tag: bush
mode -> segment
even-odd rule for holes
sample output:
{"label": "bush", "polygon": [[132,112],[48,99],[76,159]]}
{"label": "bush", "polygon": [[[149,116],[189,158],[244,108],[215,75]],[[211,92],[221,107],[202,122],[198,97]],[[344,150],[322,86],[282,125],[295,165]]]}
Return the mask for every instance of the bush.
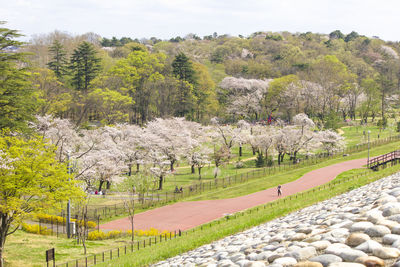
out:
{"label": "bush", "polygon": [[328,129],[336,130],[341,127],[340,126],[339,123],[340,123],[340,119],[338,115],[334,112],[331,112],[326,118],[324,125],[325,128]]}
{"label": "bush", "polygon": [[44,226],[38,227],[40,226],[36,224],[30,225],[31,224],[22,223],[22,230],[28,233],[38,234],[45,235],[52,235],[53,231],[50,229],[46,229],[48,228]]}
{"label": "bush", "polygon": [[387,120],[387,118],[385,117],[381,118],[383,119],[378,120],[377,125],[379,128],[386,128],[388,123]]}
{"label": "bush", "polygon": [[256,167],[263,167],[265,164],[264,158],[262,154],[263,153],[258,153],[257,157],[255,161],[256,163]]}
{"label": "bush", "polygon": [[274,162],[272,156],[268,156],[266,159],[266,166],[270,167],[274,165]]}
{"label": "bush", "polygon": [[243,168],[244,167],[244,163],[243,162],[239,160],[240,161],[235,162],[235,168],[240,169],[238,168]]}
{"label": "bush", "polygon": [[[42,222],[55,223],[63,224],[66,222],[66,218],[60,216],[45,214],[36,214],[35,217],[39,220],[44,221]],[[87,226],[90,228],[96,228],[97,225],[96,222],[92,221],[87,221]],[[77,224],[81,226],[83,224],[83,220],[78,220]],[[76,222],[76,219],[71,219],[71,222]]]}
{"label": "bush", "polygon": [[397,132],[400,132],[400,122],[397,122]]}
{"label": "bush", "polygon": [[[114,230],[113,231],[107,232],[99,231],[95,231],[89,232],[88,236],[88,240],[101,240],[117,238],[125,236],[131,236],[132,232],[131,230],[126,231]],[[140,237],[143,236],[147,237],[152,236],[169,236],[170,232],[169,232],[165,230],[161,232],[158,230],[154,228],[150,228],[149,230],[136,230],[134,231],[135,235]],[[172,237],[174,236],[174,233],[170,233]]]}

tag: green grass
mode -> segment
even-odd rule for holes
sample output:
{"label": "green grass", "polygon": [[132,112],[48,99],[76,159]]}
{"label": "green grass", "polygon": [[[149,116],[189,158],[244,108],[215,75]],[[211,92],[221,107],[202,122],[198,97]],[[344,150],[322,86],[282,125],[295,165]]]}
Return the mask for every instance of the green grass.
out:
{"label": "green grass", "polygon": [[[84,257],[82,244],[77,245],[76,240],[52,236],[47,236],[27,233],[19,229],[17,232],[7,237],[5,248],[5,256],[6,266],[43,266],[45,263],[45,251],[51,248],[55,248],[56,258],[56,262],[63,262],[74,259]],[[86,241],[88,250],[88,254],[101,252],[110,248],[120,246],[129,243],[130,237],[127,236],[114,239],[91,241]],[[134,237],[139,241],[145,237]]]}
{"label": "green grass", "polygon": [[[370,136],[370,141],[371,141],[388,137],[392,135],[394,135],[399,134],[395,132],[394,127],[389,127],[385,129],[381,130],[378,126],[374,125],[370,125],[364,126],[356,125],[358,126],[351,126],[343,127],[340,129],[344,132],[342,136],[345,138],[346,145],[349,146],[353,146],[359,144],[368,142],[368,130],[371,131]],[[365,134],[364,136],[364,132],[365,130]],[[379,139],[378,137],[379,134]]]}
{"label": "green grass", "polygon": [[[400,165],[396,165],[382,170],[378,172],[362,169],[353,170],[343,173],[334,180],[327,184],[304,192],[296,196],[287,197],[267,205],[263,205],[250,209],[245,212],[240,212],[230,217],[221,219],[215,222],[198,227],[192,231],[188,231],[184,236],[167,242],[155,245],[150,248],[145,248],[112,261],[98,265],[101,266],[145,266],[182,253],[219,239],[226,236],[239,232],[262,223],[287,214],[294,211],[308,206],[359,187],[371,182],[399,171]],[[353,177],[350,181],[346,179]]]}

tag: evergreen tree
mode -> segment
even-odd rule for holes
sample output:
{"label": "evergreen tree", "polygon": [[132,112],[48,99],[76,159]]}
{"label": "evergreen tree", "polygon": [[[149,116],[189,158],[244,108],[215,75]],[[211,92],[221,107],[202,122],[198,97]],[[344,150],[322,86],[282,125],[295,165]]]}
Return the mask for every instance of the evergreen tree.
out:
{"label": "evergreen tree", "polygon": [[192,64],[189,59],[184,53],[179,53],[175,58],[172,64],[174,76],[180,80],[186,81],[192,84],[193,86],[195,83],[195,72],[193,68]]}
{"label": "evergreen tree", "polygon": [[192,64],[189,59],[183,52],[177,55],[172,63],[173,71],[173,75],[179,80],[178,97],[176,104],[175,102],[176,108],[176,116],[185,116],[193,111],[193,87],[196,83],[195,72]]}
{"label": "evergreen tree", "polygon": [[55,40],[52,45],[51,47],[50,45],[49,51],[52,55],[52,59],[48,64],[49,69],[53,70],[56,76],[60,79],[66,73],[67,61],[66,56],[66,52],[62,44],[57,40]]}
{"label": "evergreen tree", "polygon": [[75,49],[71,58],[70,65],[69,67],[71,71],[72,77],[72,85],[78,90],[82,90],[86,91],[91,81],[96,77],[98,73],[101,69],[100,63],[101,59],[97,57],[97,53],[93,45],[85,41],[80,44],[77,49]]}
{"label": "evergreen tree", "polygon": [[26,67],[25,54],[18,52],[18,48],[22,43],[12,39],[21,36],[17,31],[1,27],[5,22],[0,22],[0,129],[9,128],[12,130],[23,130],[27,128],[27,121],[33,120],[32,114],[34,113],[36,108],[33,87],[30,82],[28,73]]}

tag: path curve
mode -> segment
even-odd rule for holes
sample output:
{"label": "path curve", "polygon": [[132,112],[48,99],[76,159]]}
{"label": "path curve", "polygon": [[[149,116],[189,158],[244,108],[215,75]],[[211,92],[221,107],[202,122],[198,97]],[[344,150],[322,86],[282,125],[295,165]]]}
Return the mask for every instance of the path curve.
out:
{"label": "path curve", "polygon": [[[134,219],[135,229],[140,229],[144,230],[152,227],[159,230],[166,230],[170,231],[179,230],[186,230],[222,217],[226,214],[230,214],[272,201],[277,199],[277,193],[275,188],[271,188],[244,196],[227,199],[181,202],[147,211],[136,215]],[[285,197],[326,183],[332,180],[339,174],[345,171],[361,167],[366,164],[366,159],[357,159],[339,163],[311,171],[295,181],[282,185],[282,196]],[[128,218],[123,218],[100,225],[100,229],[107,230],[130,230],[130,223]]]}

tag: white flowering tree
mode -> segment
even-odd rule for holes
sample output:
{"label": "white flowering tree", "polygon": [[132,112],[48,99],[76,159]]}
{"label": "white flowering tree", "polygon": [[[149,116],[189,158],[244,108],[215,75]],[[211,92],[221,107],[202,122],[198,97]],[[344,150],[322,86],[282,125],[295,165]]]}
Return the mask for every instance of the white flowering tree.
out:
{"label": "white flowering tree", "polygon": [[190,132],[186,126],[185,128],[185,122],[184,118],[180,118],[164,119],[159,118],[148,123],[145,130],[145,135],[150,138],[149,145],[149,149],[155,150],[164,156],[170,163],[170,171],[173,172],[174,170],[174,165],[184,154],[190,145]]}
{"label": "white flowering tree", "polygon": [[263,80],[249,79],[230,77],[226,77],[220,82],[219,87],[225,90],[228,97],[227,112],[235,116],[243,117],[249,119],[254,118],[257,120],[259,119],[262,108],[262,101],[264,97],[267,92],[268,87],[271,80]]}
{"label": "white flowering tree", "polygon": [[320,131],[318,134],[318,141],[320,142],[322,149],[323,149],[330,155],[337,151],[339,151],[345,147],[345,144],[344,139],[342,136],[335,132],[330,130],[326,130],[324,131]]}

